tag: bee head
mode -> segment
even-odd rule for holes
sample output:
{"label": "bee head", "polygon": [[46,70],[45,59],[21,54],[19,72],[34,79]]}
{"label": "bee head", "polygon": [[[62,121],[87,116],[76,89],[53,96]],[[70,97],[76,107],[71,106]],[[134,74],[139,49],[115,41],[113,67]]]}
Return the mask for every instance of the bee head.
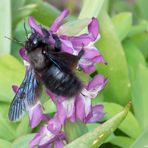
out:
{"label": "bee head", "polygon": [[40,36],[36,33],[32,33],[28,39],[25,43],[25,49],[29,52],[30,52],[37,48],[39,45],[41,41]]}

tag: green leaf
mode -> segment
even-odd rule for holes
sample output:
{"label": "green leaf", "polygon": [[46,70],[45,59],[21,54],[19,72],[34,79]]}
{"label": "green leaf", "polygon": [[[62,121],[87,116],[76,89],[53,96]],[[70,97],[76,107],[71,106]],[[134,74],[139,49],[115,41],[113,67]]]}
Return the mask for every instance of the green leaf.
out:
{"label": "green leaf", "polygon": [[148,21],[144,20],[141,20],[143,21],[139,21],[141,22],[137,25],[132,26],[128,34],[128,36],[132,37],[133,36],[137,34],[147,32],[148,25]]}
{"label": "green leaf", "polygon": [[137,4],[137,8],[138,7],[142,18],[148,19],[148,11],[147,7],[148,5],[148,1],[146,0],[136,0]]}
{"label": "green leaf", "polygon": [[68,143],[69,143],[79,137],[83,135],[83,134],[88,132],[87,126],[83,123],[79,121],[79,120],[75,122],[70,122],[72,121],[67,120],[64,126],[64,130],[66,137],[67,141],[68,139]]}
{"label": "green leaf", "polygon": [[126,55],[127,61],[129,65],[130,67],[130,65],[135,69],[137,69],[137,66],[140,64],[146,65],[146,63],[144,57],[142,53],[135,45],[132,41],[133,40],[127,39],[129,40],[125,40],[123,43],[124,50]]}
{"label": "green leaf", "polygon": [[29,135],[25,135],[20,137],[13,142],[11,148],[28,148],[29,143],[32,138],[33,138],[35,134],[27,134]]}
{"label": "green leaf", "polygon": [[9,123],[11,122],[7,120],[9,119],[5,119],[7,118],[1,116],[0,121],[0,138],[10,141],[10,140],[14,140],[16,135],[15,129],[12,123]]}
{"label": "green leaf", "polygon": [[[118,128],[124,133],[130,137],[134,139],[136,139],[139,135],[141,131],[140,127],[137,120],[131,112],[129,112],[126,118],[120,125]],[[115,115],[121,110],[124,108],[121,105],[113,103],[109,103],[105,102],[106,103],[102,103],[104,107],[104,112],[106,113],[105,115],[105,119],[107,120],[111,118]]]}
{"label": "green leaf", "polygon": [[0,148],[10,148],[11,147],[11,143],[10,142],[3,139],[0,139]]}
{"label": "green leaf", "polygon": [[130,107],[130,102],[125,108],[125,109],[103,124],[91,131],[78,138],[72,142],[65,146],[65,148],[74,148],[79,147],[83,148],[98,147],[111,135],[120,124],[125,118],[128,112]]}
{"label": "green leaf", "polygon": [[23,135],[25,135],[31,131],[31,128],[30,128],[28,116],[26,114],[26,116],[22,118],[24,119],[22,119],[17,127],[16,132],[17,137],[19,137]]}
{"label": "green leaf", "polygon": [[130,148],[147,148],[148,146],[148,129],[144,131],[143,132],[139,137],[138,139],[137,137],[137,140],[135,142]]}
{"label": "green leaf", "polygon": [[112,17],[112,20],[118,36],[121,42],[125,37],[126,37],[131,28],[132,24],[132,14],[128,12],[122,12],[124,13],[120,13]]}
{"label": "green leaf", "polygon": [[39,4],[35,11],[31,14],[36,20],[42,24],[47,25],[45,26],[50,26],[58,15],[59,15],[59,11],[54,7],[48,3],[46,2],[42,2],[41,4],[40,2],[40,6]]}
{"label": "green leaf", "polygon": [[148,121],[147,114],[148,110],[147,106],[148,102],[148,95],[147,91],[148,85],[148,70],[146,66],[145,66],[146,64],[143,56],[139,50],[138,52],[138,50],[132,42],[128,41],[124,43],[125,53],[126,53],[127,59],[129,65],[130,75],[132,87],[132,99],[134,111],[137,118],[140,124],[141,128],[145,129],[148,128]]}
{"label": "green leaf", "polygon": [[104,3],[104,0],[93,0],[93,2],[90,0],[87,0],[83,1],[84,3],[82,7],[81,11],[79,15],[79,18],[87,18],[85,17],[89,18],[93,17],[97,17],[99,13],[100,12],[102,7]]}
{"label": "green leaf", "polygon": [[126,61],[126,59],[121,43],[118,37],[117,36],[116,32],[111,20],[107,14],[106,12],[102,11],[102,12],[99,17],[100,23],[100,32],[101,38],[96,44],[98,48],[101,52],[108,64],[107,66],[97,64],[97,69],[99,72],[100,73],[105,74],[109,79],[107,86],[104,90],[105,99],[108,101],[115,102],[116,102],[123,105],[127,103],[131,97],[131,85],[129,80],[128,69]]}
{"label": "green leaf", "polygon": [[11,7],[12,14],[14,14],[16,10],[23,6],[24,6],[26,0],[12,0]]}
{"label": "green leaf", "polygon": [[10,40],[6,39],[5,36],[10,37],[11,37],[11,7],[10,9],[11,5],[10,3],[12,2],[9,0],[3,0],[5,1],[1,1],[0,8],[1,11],[0,16],[0,21],[1,19],[0,24],[0,54],[9,54],[11,50],[10,45],[11,47],[10,43],[11,44]]}
{"label": "green leaf", "polygon": [[8,120],[8,110],[10,105],[8,103],[4,103],[0,102],[0,138],[4,139],[9,141],[15,139],[16,134],[15,129],[16,131],[16,126],[18,125],[17,123],[13,123],[9,121]]}
{"label": "green leaf", "polygon": [[13,30],[17,25],[19,21],[20,21],[32,13],[35,9],[36,7],[37,9],[37,4],[29,4],[31,5],[27,5],[20,8],[16,10],[12,17],[12,22]]}
{"label": "green leaf", "polygon": [[110,140],[110,144],[111,143],[118,146],[122,148],[129,148],[134,141],[134,140],[128,137],[120,136],[115,136]]}
{"label": "green leaf", "polygon": [[9,102],[13,99],[14,95],[14,94],[11,87],[14,84],[18,84],[18,85],[22,82],[24,75],[24,69],[25,69],[23,65],[18,62],[13,56],[9,55],[4,55],[6,56],[1,56],[0,59],[0,72],[1,70],[0,75],[0,101]]}
{"label": "green leaf", "polygon": [[134,111],[137,118],[142,128],[143,129],[144,129],[148,128],[148,120],[147,116],[148,110],[147,103],[148,105],[148,95],[147,91],[148,85],[148,70],[146,66],[145,68],[145,66],[141,64],[136,67],[138,68],[133,70],[133,69],[134,68],[130,67],[132,86],[132,99]]}
{"label": "green leaf", "polygon": [[90,24],[91,19],[86,18],[84,19],[80,19],[68,22],[60,27],[58,31],[59,33],[63,35],[67,35],[71,36],[74,35],[78,35],[87,25],[88,27],[89,22]]}
{"label": "green leaf", "polygon": [[147,31],[148,27],[148,21],[143,21],[138,25],[131,28],[133,28],[130,33],[129,35],[130,37],[130,41],[134,42],[132,43],[134,44],[141,50],[146,60],[147,58],[148,60],[148,49],[147,45],[148,41],[148,29]]}

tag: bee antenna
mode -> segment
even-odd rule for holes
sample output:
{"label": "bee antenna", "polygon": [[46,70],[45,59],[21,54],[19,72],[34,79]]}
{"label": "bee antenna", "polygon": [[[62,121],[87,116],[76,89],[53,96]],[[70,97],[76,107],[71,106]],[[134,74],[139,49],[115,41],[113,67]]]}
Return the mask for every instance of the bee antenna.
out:
{"label": "bee antenna", "polygon": [[23,47],[24,47],[24,46],[23,42],[21,42],[14,38],[10,38],[6,36],[3,36],[6,38],[12,41],[13,41]]}
{"label": "bee antenna", "polygon": [[27,41],[28,39],[28,34],[25,22],[25,18],[24,20],[24,28],[26,36]]}

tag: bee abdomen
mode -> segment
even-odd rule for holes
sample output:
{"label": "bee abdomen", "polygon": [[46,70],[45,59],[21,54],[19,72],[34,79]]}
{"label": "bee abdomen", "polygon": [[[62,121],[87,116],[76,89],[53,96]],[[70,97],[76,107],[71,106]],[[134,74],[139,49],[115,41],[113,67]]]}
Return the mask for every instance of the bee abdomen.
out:
{"label": "bee abdomen", "polygon": [[74,73],[71,72],[69,73],[62,71],[57,67],[53,65],[53,66],[50,67],[47,71],[42,74],[42,78],[41,76],[43,82],[47,88],[48,89],[54,93],[61,96],[68,97],[72,97],[79,94],[81,92],[82,88],[82,84],[80,80],[76,77]]}

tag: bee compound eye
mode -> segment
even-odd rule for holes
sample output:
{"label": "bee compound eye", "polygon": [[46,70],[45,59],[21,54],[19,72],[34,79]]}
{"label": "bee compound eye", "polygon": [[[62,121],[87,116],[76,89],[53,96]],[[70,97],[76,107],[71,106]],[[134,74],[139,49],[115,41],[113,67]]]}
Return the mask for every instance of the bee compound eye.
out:
{"label": "bee compound eye", "polygon": [[38,41],[37,42],[37,38],[36,37],[33,41],[33,44],[36,45]]}

